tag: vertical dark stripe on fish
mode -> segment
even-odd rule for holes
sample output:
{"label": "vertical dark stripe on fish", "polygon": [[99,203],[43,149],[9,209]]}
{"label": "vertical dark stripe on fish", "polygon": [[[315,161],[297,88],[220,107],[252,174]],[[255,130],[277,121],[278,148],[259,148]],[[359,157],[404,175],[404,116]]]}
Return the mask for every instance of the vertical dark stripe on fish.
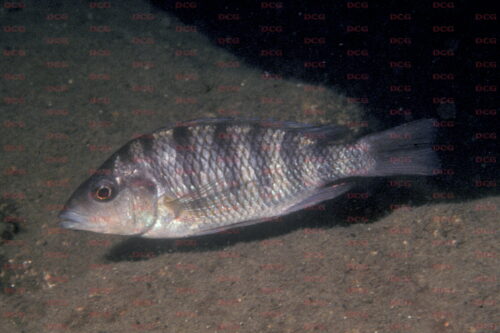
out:
{"label": "vertical dark stripe on fish", "polygon": [[324,137],[317,136],[318,138],[315,143],[311,148],[313,153],[312,157],[317,161],[317,168],[318,176],[322,179],[330,179],[331,173],[331,167],[338,158],[338,156],[331,154],[331,150],[334,146],[326,144],[326,138]]}
{"label": "vertical dark stripe on fish", "polygon": [[121,162],[125,164],[126,163],[134,163],[133,158],[134,160],[134,156],[132,150],[132,143],[129,144],[124,146],[118,150],[116,154],[119,156]]}
{"label": "vertical dark stripe on fish", "polygon": [[151,160],[154,155],[154,140],[152,136],[150,135],[144,135],[140,137],[139,136],[138,141],[142,148],[143,155],[144,161],[141,161],[141,162],[149,164],[155,163]]}
{"label": "vertical dark stripe on fish", "polygon": [[241,134],[236,134],[232,131],[227,123],[219,123],[215,125],[213,137],[213,147],[215,151],[215,155],[216,162],[219,168],[222,169],[224,175],[224,179],[231,188],[238,185],[242,178],[240,168],[236,167],[235,159],[237,158],[236,153],[236,146],[242,143],[242,138],[237,136]]}
{"label": "vertical dark stripe on fish", "polygon": [[173,141],[176,146],[188,145],[190,140],[191,135],[189,130],[187,126],[179,126],[173,128],[173,132],[172,137],[173,135]]}
{"label": "vertical dark stripe on fish", "polygon": [[268,208],[273,206],[277,198],[275,192],[277,183],[275,183],[277,174],[276,166],[273,162],[274,159],[279,158],[279,152],[275,150],[277,142],[274,139],[275,132],[279,129],[267,127],[269,128],[260,128],[260,132],[258,135],[259,145],[257,155],[259,159],[260,168],[258,170],[260,187],[261,197],[264,203]]}
{"label": "vertical dark stripe on fish", "polygon": [[[215,170],[216,183],[215,185],[217,190],[222,189],[223,182],[218,179],[218,170],[222,170],[224,181],[229,181],[230,175],[227,170],[226,157],[226,153],[228,144],[227,123],[217,123],[212,125],[213,126],[212,137],[212,146],[210,147],[211,163],[214,163],[209,167]],[[223,205],[222,198],[212,197],[214,198],[207,198],[207,200],[215,200],[214,204],[216,208],[215,208],[221,216],[225,216],[226,212],[223,208],[222,210]]]}
{"label": "vertical dark stripe on fish", "polygon": [[303,147],[301,147],[299,134],[296,131],[290,130],[285,132],[280,147],[279,153],[283,162],[283,173],[286,178],[286,180],[292,184],[298,184],[302,182],[303,172],[304,171],[302,163],[298,164],[297,162],[302,156]]}
{"label": "vertical dark stripe on fish", "polygon": [[334,163],[338,158],[333,147],[334,146],[328,146],[324,144],[316,143],[311,149],[311,155],[316,161],[317,166],[316,166],[319,178],[325,181],[330,180],[328,179],[336,178],[336,176],[332,176],[332,167]]}
{"label": "vertical dark stripe on fish", "polygon": [[253,124],[249,132],[248,137],[250,141],[249,163],[255,174],[256,180],[263,190],[264,189],[272,184],[272,179],[266,169],[267,165],[266,164],[265,152],[263,150],[263,137],[267,129],[258,126],[258,124]]}
{"label": "vertical dark stripe on fish", "polygon": [[173,141],[176,152],[176,158],[175,162],[176,168],[176,173],[180,174],[182,181],[182,185],[189,189],[193,185],[194,185],[191,178],[193,171],[191,170],[192,166],[190,162],[193,158],[193,149],[191,140],[192,136],[189,126],[180,126],[173,129]]}

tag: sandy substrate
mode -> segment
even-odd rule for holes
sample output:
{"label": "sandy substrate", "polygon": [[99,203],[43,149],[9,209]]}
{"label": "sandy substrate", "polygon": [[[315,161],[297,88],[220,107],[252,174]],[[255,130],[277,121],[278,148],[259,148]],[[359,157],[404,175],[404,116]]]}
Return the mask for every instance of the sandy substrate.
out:
{"label": "sandy substrate", "polygon": [[[13,74],[2,83],[2,173],[0,177],[2,218],[0,332],[420,332],[490,332],[497,331],[499,255],[497,230],[499,198],[495,196],[465,198],[436,185],[432,178],[411,178],[360,185],[353,194],[265,224],[200,238],[177,240],[147,240],[62,230],[57,227],[56,214],[74,189],[105,159],[129,139],[176,121],[212,116],[229,116],[283,119],[319,123],[334,122],[347,125],[368,123],[378,125],[363,108],[327,87],[290,80],[274,80],[213,45],[201,33],[177,33],[178,20],[139,1],[131,4],[115,6],[109,11],[93,11],[80,2],[64,2],[49,8],[37,3],[20,10],[1,10],[5,24],[25,26],[26,32],[2,33],[2,49],[8,51],[0,65],[2,75]],[[152,21],[131,20],[133,13],[148,13],[156,17]],[[68,19],[47,19],[47,14],[68,13]],[[111,26],[109,33],[91,31],[91,26]]]}

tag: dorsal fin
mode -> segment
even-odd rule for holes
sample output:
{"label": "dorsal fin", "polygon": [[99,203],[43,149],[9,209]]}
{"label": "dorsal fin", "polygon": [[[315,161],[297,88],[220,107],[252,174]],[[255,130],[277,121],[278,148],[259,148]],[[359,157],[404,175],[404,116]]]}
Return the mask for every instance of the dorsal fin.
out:
{"label": "dorsal fin", "polygon": [[160,130],[181,126],[208,125],[225,124],[230,126],[239,125],[256,125],[264,127],[288,129],[293,130],[311,137],[320,141],[333,141],[342,139],[348,136],[351,132],[347,127],[339,125],[332,124],[318,125],[308,124],[292,121],[266,120],[261,120],[254,118],[238,118],[238,119],[227,117],[222,118],[203,118],[185,121],[176,123],[172,126],[159,129]]}

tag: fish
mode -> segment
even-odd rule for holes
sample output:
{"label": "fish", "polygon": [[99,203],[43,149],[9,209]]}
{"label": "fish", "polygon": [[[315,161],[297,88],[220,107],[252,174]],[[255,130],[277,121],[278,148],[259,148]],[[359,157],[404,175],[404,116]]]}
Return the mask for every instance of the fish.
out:
{"label": "fish", "polygon": [[303,124],[294,122],[249,120],[225,118],[209,118],[177,123],[131,140],[108,158],[101,167],[75,190],[59,215],[61,228],[151,238],[182,238],[222,232],[229,229],[265,222],[343,195],[352,188],[354,183],[364,178],[409,175],[430,176],[441,164],[432,146],[437,130],[434,119],[421,119],[352,140],[345,140],[349,130],[342,126],[332,124],[322,125]]}

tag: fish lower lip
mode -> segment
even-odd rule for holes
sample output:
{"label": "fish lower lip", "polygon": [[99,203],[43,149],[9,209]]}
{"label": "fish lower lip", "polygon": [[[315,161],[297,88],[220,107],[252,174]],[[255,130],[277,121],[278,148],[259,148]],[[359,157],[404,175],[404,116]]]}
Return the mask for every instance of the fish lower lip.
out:
{"label": "fish lower lip", "polygon": [[61,222],[60,221],[59,225],[61,228],[70,229],[76,229],[76,226],[80,223],[73,221],[66,220]]}
{"label": "fish lower lip", "polygon": [[79,229],[84,225],[87,223],[85,216],[79,214],[74,212],[69,211],[65,211],[60,214],[59,215],[60,220],[61,218],[60,227],[70,229]]}

